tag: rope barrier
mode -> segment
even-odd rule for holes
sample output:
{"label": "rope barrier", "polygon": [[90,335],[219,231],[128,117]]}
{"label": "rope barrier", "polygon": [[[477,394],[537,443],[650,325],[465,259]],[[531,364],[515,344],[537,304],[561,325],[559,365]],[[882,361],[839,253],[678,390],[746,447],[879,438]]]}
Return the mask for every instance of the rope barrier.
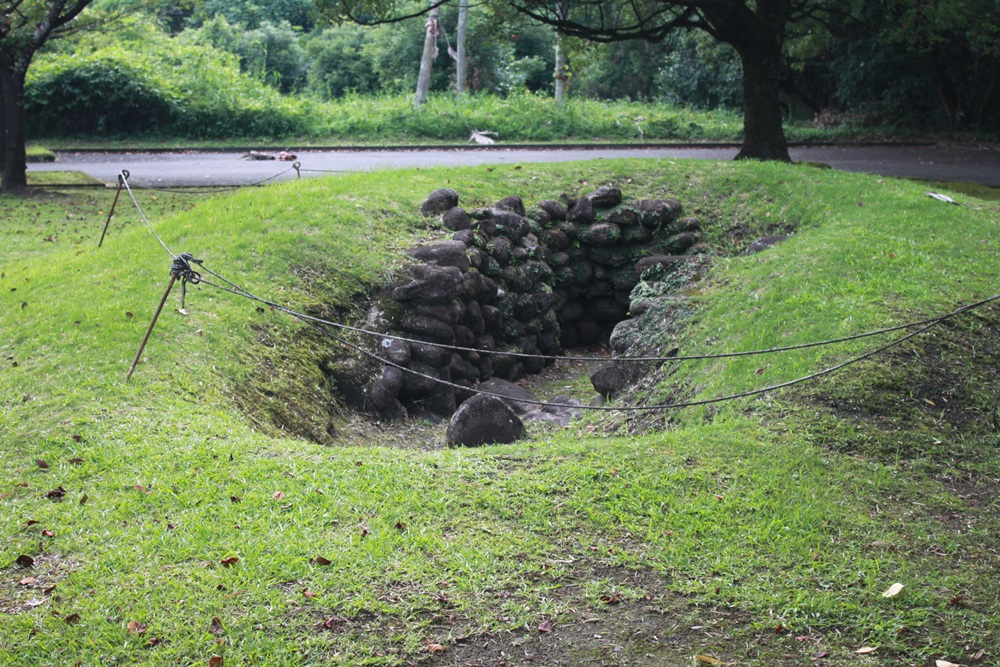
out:
{"label": "rope barrier", "polygon": [[[184,287],[187,283],[208,285],[222,291],[267,305],[276,310],[295,317],[339,343],[380,363],[454,389],[545,407],[566,407],[566,405],[526,399],[512,399],[501,394],[464,386],[414,370],[386,359],[328,331],[325,326],[388,339],[429,344],[453,350],[520,357],[594,362],[592,357],[562,357],[477,349],[435,343],[375,332],[311,316],[298,312],[256,295],[205,266],[203,260],[197,260],[189,253],[175,255],[158,235],[139,205],[127,181],[127,172],[123,171],[120,179],[149,230],[173,259],[171,280],[129,372],[131,376],[173,284],[179,277]],[[614,362],[655,362],[720,359],[773,353],[828,345],[918,327],[916,331],[895,339],[875,349],[820,371],[788,381],[749,391],[701,400],[645,406],[573,406],[579,409],[597,411],[635,412],[674,409],[706,405],[760,395],[822,377],[886,351],[911,339],[950,318],[1000,299],[998,294],[961,307],[943,315],[919,321],[845,337],[776,348],[719,354],[660,357],[620,357],[609,359]],[[227,284],[227,288],[205,279],[202,274],[192,269],[191,263],[195,263],[205,272]]]}

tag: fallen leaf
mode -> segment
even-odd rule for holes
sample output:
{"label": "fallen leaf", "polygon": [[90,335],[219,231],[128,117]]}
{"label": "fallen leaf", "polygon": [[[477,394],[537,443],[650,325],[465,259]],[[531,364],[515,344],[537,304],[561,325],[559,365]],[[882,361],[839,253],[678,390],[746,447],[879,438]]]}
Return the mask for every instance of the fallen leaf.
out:
{"label": "fallen leaf", "polygon": [[229,567],[239,562],[240,558],[234,556],[232,557],[225,558],[219,561],[225,567]]}
{"label": "fallen leaf", "polygon": [[398,531],[405,532],[406,528],[405,524],[401,522],[396,522],[395,527]]}
{"label": "fallen leaf", "polygon": [[972,658],[973,661],[979,661],[983,658],[985,654],[985,650],[981,649],[976,652]]}
{"label": "fallen leaf", "polygon": [[701,662],[709,664],[726,664],[721,660],[710,656],[704,655],[696,655],[694,659],[698,662]]}
{"label": "fallen leaf", "polygon": [[176,311],[182,315],[186,316],[190,313],[186,309],[182,309],[180,308]]}
{"label": "fallen leaf", "polygon": [[51,499],[54,498],[61,498],[66,495],[66,491],[61,485],[55,489],[51,490],[46,493],[46,497]]}
{"label": "fallen leaf", "polygon": [[554,622],[547,620],[541,623],[538,627],[538,631],[543,633],[547,633],[552,632],[555,626]]}
{"label": "fallen leaf", "polygon": [[154,647],[159,645],[163,643],[163,640],[160,638],[152,637],[146,642],[146,647]]}
{"label": "fallen leaf", "polygon": [[445,652],[447,649],[444,645],[435,643],[427,643],[427,651],[433,654]]}
{"label": "fallen leaf", "polygon": [[78,613],[72,613],[64,618],[64,623],[71,625],[78,623],[82,619]]}
{"label": "fallen leaf", "polygon": [[830,654],[826,651],[822,651],[816,655],[815,654],[814,659],[821,659],[826,657]]}
{"label": "fallen leaf", "polygon": [[82,441],[82,436],[78,434],[75,434],[71,436],[71,437],[74,441],[78,443]]}
{"label": "fallen leaf", "polygon": [[37,578],[33,577],[27,577],[19,581],[20,585],[27,586],[31,585],[37,582]]}
{"label": "fallen leaf", "polygon": [[603,595],[599,598],[604,604],[611,605],[618,604],[623,601],[620,593],[617,592],[611,595]]}
{"label": "fallen leaf", "polygon": [[130,320],[133,318],[134,318],[134,313],[130,311],[126,311],[125,314],[126,318]]}
{"label": "fallen leaf", "polygon": [[127,625],[127,632],[135,634],[143,634],[148,630],[147,626],[135,620],[130,620]]}
{"label": "fallen leaf", "polygon": [[23,568],[31,568],[34,564],[34,559],[28,555],[22,554],[17,557],[16,563]]}
{"label": "fallen leaf", "polygon": [[284,492],[276,491],[273,495],[272,497],[277,500],[283,499],[285,496]]}
{"label": "fallen leaf", "polygon": [[318,556],[315,558],[310,560],[311,563],[322,566],[328,566],[332,564],[332,561],[322,556]]}
{"label": "fallen leaf", "polygon": [[81,458],[72,458],[67,462],[73,465],[78,465],[83,463],[85,461]]}
{"label": "fallen leaf", "polygon": [[209,667],[223,667],[224,661],[221,656],[213,656],[209,661]]}
{"label": "fallen leaf", "polygon": [[904,588],[903,584],[897,582],[893,584],[887,589],[882,593],[882,596],[888,598],[898,595],[900,591]]}
{"label": "fallen leaf", "polygon": [[936,667],[962,667],[961,665],[945,660],[938,659],[934,661]]}
{"label": "fallen leaf", "polygon": [[55,537],[55,535],[53,531],[49,530],[43,530],[42,533],[43,536],[51,538]]}
{"label": "fallen leaf", "polygon": [[303,587],[302,592],[305,597],[310,599],[313,598],[317,597],[318,594],[309,590]]}
{"label": "fallen leaf", "polygon": [[367,529],[362,529],[360,534],[361,538],[365,538],[369,533]]}
{"label": "fallen leaf", "polygon": [[240,497],[235,496],[231,496],[230,499],[231,503],[236,504],[241,503],[242,501]]}
{"label": "fallen leaf", "polygon": [[40,599],[29,599],[23,604],[27,608],[32,608],[37,607],[44,604],[46,600]]}
{"label": "fallen leaf", "polygon": [[41,469],[47,469],[49,468],[49,464],[45,461],[41,459],[36,459],[35,461],[37,466]]}
{"label": "fallen leaf", "polygon": [[79,503],[80,506],[85,505],[88,499],[88,495],[87,494],[83,494],[80,498]]}
{"label": "fallen leaf", "polygon": [[209,628],[210,633],[216,636],[221,636],[224,632],[221,621],[218,617],[213,617]]}
{"label": "fallen leaf", "polygon": [[35,525],[39,523],[39,521],[31,519],[26,521],[25,524],[28,527]]}
{"label": "fallen leaf", "polygon": [[853,652],[857,654],[868,654],[872,653],[877,650],[877,647],[864,646]]}

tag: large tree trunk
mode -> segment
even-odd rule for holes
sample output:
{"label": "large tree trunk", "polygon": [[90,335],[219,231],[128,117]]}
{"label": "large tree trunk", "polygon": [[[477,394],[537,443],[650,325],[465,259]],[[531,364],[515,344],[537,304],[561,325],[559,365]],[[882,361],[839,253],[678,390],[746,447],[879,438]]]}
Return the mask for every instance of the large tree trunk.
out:
{"label": "large tree trunk", "polygon": [[737,159],[752,159],[790,161],[787,142],[783,129],[779,82],[782,61],[780,45],[758,44],[751,47],[747,45],[738,46],[737,50],[741,57],[743,70],[744,124],[744,140]]}
{"label": "large tree trunk", "polygon": [[2,156],[2,172],[0,172],[0,193],[20,192],[26,189],[26,141],[23,97],[24,89],[24,76],[4,62],[0,62],[0,102],[3,106],[0,112],[0,129]]}
{"label": "large tree trunk", "polygon": [[420,107],[426,102],[429,91],[433,61],[437,54],[437,41],[439,32],[438,21],[441,7],[437,5],[429,12],[426,24],[426,32],[414,103],[415,107]]}
{"label": "large tree trunk", "polygon": [[469,0],[461,0],[459,7],[456,41],[456,91],[463,94],[467,89],[467,80],[466,37]]}

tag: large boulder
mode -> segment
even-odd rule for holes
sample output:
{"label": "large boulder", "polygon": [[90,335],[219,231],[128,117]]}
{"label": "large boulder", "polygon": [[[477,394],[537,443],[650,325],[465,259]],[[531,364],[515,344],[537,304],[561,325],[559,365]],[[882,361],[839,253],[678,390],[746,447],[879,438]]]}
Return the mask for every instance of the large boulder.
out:
{"label": "large boulder", "polygon": [[612,186],[601,186],[587,196],[594,208],[610,208],[616,206],[622,202],[622,193],[619,188]]}
{"label": "large boulder", "polygon": [[414,258],[423,262],[444,267],[450,266],[455,267],[464,272],[470,268],[469,260],[466,254],[467,245],[458,239],[457,240],[443,241],[411,249],[407,252]]}
{"label": "large boulder", "polygon": [[479,389],[484,392],[501,396],[511,407],[518,414],[522,414],[535,407],[534,403],[530,403],[530,401],[537,401],[535,394],[528,389],[508,381],[496,377],[480,384]]}
{"label": "large boulder", "polygon": [[447,302],[462,295],[463,287],[463,280],[462,271],[456,267],[449,266],[445,267],[426,264],[411,266],[410,271],[412,280],[408,283],[396,287],[393,292],[393,298],[399,302],[415,301],[427,303],[434,303]]}
{"label": "large boulder", "polygon": [[446,435],[446,443],[450,446],[478,446],[488,444],[502,444],[515,442],[523,433],[523,423],[514,411],[504,400],[495,397],[480,394],[472,397],[461,404],[450,420]]}
{"label": "large boulder", "polygon": [[449,188],[441,188],[431,193],[421,206],[421,213],[425,215],[432,215],[444,213],[457,206],[459,202],[459,196],[456,190]]}
{"label": "large boulder", "polygon": [[581,418],[583,413],[583,404],[578,400],[565,396],[557,396],[548,400],[545,406],[536,406],[536,409],[529,411],[522,416],[522,421],[545,421],[565,428],[573,421]]}

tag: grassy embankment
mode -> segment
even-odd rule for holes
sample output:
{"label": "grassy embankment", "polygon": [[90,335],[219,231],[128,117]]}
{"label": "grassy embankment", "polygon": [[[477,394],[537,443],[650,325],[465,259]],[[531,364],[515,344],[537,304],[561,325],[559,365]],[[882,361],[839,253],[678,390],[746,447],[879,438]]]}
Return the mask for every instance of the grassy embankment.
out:
{"label": "grassy embankment", "polygon": [[[165,286],[170,260],[130,209],[121,209],[102,250],[95,247],[112,193],[90,191],[3,200],[0,410],[0,664],[206,664],[217,655],[228,665],[400,664],[408,660],[497,662],[501,648],[512,665],[534,652],[536,662],[689,665],[697,654],[739,664],[998,664],[999,462],[993,415],[1000,343],[997,306],[969,314],[883,357],[781,394],[673,414],[673,429],[634,437],[605,436],[646,425],[640,420],[599,420],[504,447],[446,451],[437,440],[406,449],[381,446],[427,430],[424,424],[403,425],[394,436],[329,406],[331,391],[318,369],[324,358],[346,353],[288,317],[205,286],[190,289],[184,314],[173,295],[131,382],[124,375]],[[793,239],[763,254],[719,259],[709,282],[689,296],[698,314],[679,342],[682,353],[749,349],[833,337],[926,317],[995,293],[999,271],[997,204],[964,197],[962,208],[936,202],[914,183],[786,165],[687,162],[674,159],[362,174],[249,190],[200,202],[166,193],[139,192],[149,217],[174,252],[189,252],[258,294],[311,311],[349,318],[360,295],[383,283],[413,239],[437,235],[417,213],[421,199],[436,186],[455,187],[470,208],[518,193],[528,202],[615,182],[632,198],[672,195],[702,219],[711,244],[732,251],[776,225],[798,229]],[[798,377],[877,345],[860,341],[777,356],[689,365],[644,393],[644,401],[735,392]],[[273,425],[295,419],[310,428],[337,427],[340,447],[280,436]],[[882,595],[896,581],[906,586],[892,598]]]}

